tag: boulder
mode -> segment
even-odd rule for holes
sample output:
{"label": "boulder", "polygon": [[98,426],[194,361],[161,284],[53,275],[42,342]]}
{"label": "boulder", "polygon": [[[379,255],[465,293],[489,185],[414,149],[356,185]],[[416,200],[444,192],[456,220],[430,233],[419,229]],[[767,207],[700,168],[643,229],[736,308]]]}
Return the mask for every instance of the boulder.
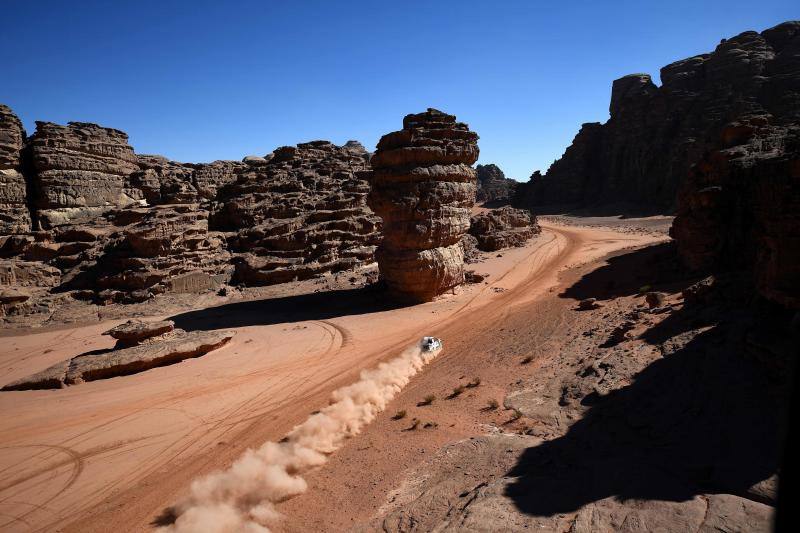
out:
{"label": "boulder", "polygon": [[475,171],[471,166],[478,158],[477,134],[470,131],[467,125],[456,121],[456,117],[434,109],[429,109],[424,113],[408,115],[404,118],[403,129],[383,136],[371,161],[374,172],[368,204],[383,221],[383,240],[376,254],[382,276],[391,291],[400,299],[422,302],[464,283],[464,250],[460,240],[469,229],[471,209],[475,201],[476,181]]}
{"label": "boulder", "polygon": [[103,335],[107,335],[117,340],[117,346],[132,346],[140,343],[146,339],[164,334],[173,331],[174,327],[174,322],[169,320],[152,322],[146,322],[138,319],[134,319],[118,325],[104,332]]}

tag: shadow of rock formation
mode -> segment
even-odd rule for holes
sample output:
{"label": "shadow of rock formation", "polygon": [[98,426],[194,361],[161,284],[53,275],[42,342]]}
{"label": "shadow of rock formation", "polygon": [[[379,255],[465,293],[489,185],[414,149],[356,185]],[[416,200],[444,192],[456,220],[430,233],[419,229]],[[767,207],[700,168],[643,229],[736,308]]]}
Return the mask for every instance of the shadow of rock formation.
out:
{"label": "shadow of rock formation", "polygon": [[251,301],[237,302],[183,313],[170,317],[177,327],[189,331],[222,329],[326,319],[385,311],[403,306],[386,298],[374,286],[361,288],[330,291]]}

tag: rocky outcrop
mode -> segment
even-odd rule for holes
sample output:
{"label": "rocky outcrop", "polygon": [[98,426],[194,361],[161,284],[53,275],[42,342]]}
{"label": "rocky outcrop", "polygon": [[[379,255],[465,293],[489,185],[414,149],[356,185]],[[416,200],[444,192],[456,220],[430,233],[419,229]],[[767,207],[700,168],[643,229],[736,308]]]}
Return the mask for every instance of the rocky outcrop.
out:
{"label": "rocky outcrop", "polygon": [[724,41],[712,52],[676,62],[661,69],[661,87],[656,86],[647,74],[632,74],[613,82],[609,120],[604,124],[585,124],[563,156],[550,167],[544,176],[535,174],[529,182],[519,186],[513,204],[522,207],[568,204],[580,206],[623,203],[653,210],[669,211],[675,206],[676,192],[692,167],[705,153],[729,147],[744,130],[730,126],[736,123],[746,123],[750,117],[759,116],[771,124],[785,123],[800,108],[798,56],[798,22],[788,22],[760,33],[749,31]]}
{"label": "rocky outcrop", "polygon": [[135,204],[142,199],[141,191],[131,187],[129,177],[139,169],[138,160],[124,132],[87,123],[71,122],[66,126],[45,122],[37,122],[37,130],[28,142],[31,160],[34,196],[33,201],[40,226],[45,229],[64,224],[89,222],[106,211]]}
{"label": "rocky outcrop", "polygon": [[366,205],[371,170],[367,151],[355,140],[340,147],[323,140],[278,149],[266,156],[246,156],[242,162],[179,163],[157,155],[136,155],[122,131],[76,121],[65,126],[38,121],[36,133],[26,141],[19,119],[5,106],[0,107],[0,288],[11,295],[15,290],[33,288],[24,302],[9,297],[0,306],[0,316],[25,313],[35,308],[52,313],[52,297],[44,307],[34,304],[43,295],[70,293],[73,297],[102,304],[141,302],[163,293],[201,293],[231,282],[258,285],[271,284],[356,268],[374,262],[374,251],[380,239],[380,221]]}
{"label": "rocky outcrop", "polygon": [[528,240],[542,231],[536,222],[536,217],[526,210],[512,208],[507,206],[479,214],[472,217],[469,233],[477,239],[477,247],[482,251],[494,251],[510,247],[518,247],[524,245]]}
{"label": "rocky outcrop", "polygon": [[55,389],[90,381],[134,374],[153,368],[177,363],[186,359],[199,357],[223,346],[235,335],[235,331],[197,331],[189,332],[177,329],[160,337],[151,337],[144,342],[133,346],[118,348],[98,354],[88,353],[58,363],[40,372],[5,385],[1,390],[6,391],[42,389]]}
{"label": "rocky outcrop", "polygon": [[516,180],[506,178],[502,170],[496,164],[489,164],[485,165],[476,165],[477,184],[476,201],[480,203],[493,203],[495,204],[508,203],[513,195],[517,184]]}
{"label": "rocky outcrop", "polygon": [[212,227],[227,232],[229,249],[235,254],[236,280],[245,284],[263,285],[308,278],[326,272],[342,271],[373,262],[375,248],[380,238],[380,221],[366,206],[370,171],[368,154],[360,144],[352,143],[339,147],[327,141],[315,141],[292,147],[280,147],[264,158],[247,158],[247,168],[238,174],[236,182],[219,190],[219,206],[212,217]]}
{"label": "rocky outcrop", "polygon": [[31,227],[30,213],[27,204],[26,182],[22,172],[22,151],[26,137],[26,134],[19,119],[7,106],[0,104],[0,235],[5,235],[30,231]]}
{"label": "rocky outcrop", "polygon": [[455,117],[434,109],[423,113],[407,115],[403,121],[403,129],[383,136],[371,161],[374,171],[368,204],[383,221],[383,240],[376,254],[382,276],[391,291],[401,298],[413,301],[426,301],[462,283],[464,279],[464,252],[460,241],[469,228],[471,208],[475,202],[476,176],[472,165],[478,158],[477,134],[470,131],[467,125],[456,121]]}
{"label": "rocky outcrop", "polygon": [[196,203],[216,200],[218,190],[225,185],[235,182],[238,175],[248,167],[247,163],[235,161],[217,161],[210,163],[178,163],[158,155],[137,155],[140,169],[130,176],[131,185],[141,190],[146,201],[150,204]]}
{"label": "rocky outcrop", "polygon": [[208,230],[208,211],[195,204],[178,204],[141,208],[132,208],[108,213],[106,219],[110,227],[110,233],[81,258],[82,262],[77,267],[65,273],[62,286],[71,290],[92,289],[96,291],[95,299],[101,303],[119,302],[124,303],[142,301],[163,293],[196,293],[214,289],[227,282],[231,275],[230,255],[226,250],[223,235]]}

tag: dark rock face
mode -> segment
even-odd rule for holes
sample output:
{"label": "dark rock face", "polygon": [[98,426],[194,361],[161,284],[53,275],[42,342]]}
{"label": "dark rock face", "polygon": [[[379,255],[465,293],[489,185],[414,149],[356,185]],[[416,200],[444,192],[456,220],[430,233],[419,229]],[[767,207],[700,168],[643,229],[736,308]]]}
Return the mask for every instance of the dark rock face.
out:
{"label": "dark rock face", "polygon": [[62,224],[86,222],[111,209],[135,204],[142,198],[140,190],[130,188],[129,176],[139,169],[138,160],[129,144],[127,135],[121,131],[86,123],[72,122],[65,126],[44,122],[37,122],[37,130],[28,142],[33,170],[34,204],[37,210],[39,224],[46,229]]}
{"label": "dark rock face", "polygon": [[482,251],[495,251],[505,248],[522,246],[535,235],[541,232],[535,217],[527,210],[512,208],[508,206],[489,211],[472,217],[469,233],[477,239],[477,247]]}
{"label": "dark rock face", "polygon": [[7,106],[0,104],[0,235],[28,232],[31,228],[31,220],[29,210],[27,206],[26,185],[25,179],[21,171],[22,163],[21,155],[26,137],[25,132],[19,119]]}
{"label": "dark rock face", "polygon": [[403,129],[383,136],[371,161],[374,171],[368,204],[383,221],[383,240],[376,254],[382,275],[391,291],[401,298],[413,301],[426,301],[464,282],[464,251],[460,241],[469,229],[471,208],[475,202],[476,180],[475,170],[471,166],[478,158],[477,134],[470,131],[467,125],[456,121],[455,117],[433,109],[423,113],[408,115],[404,118]]}
{"label": "dark rock face", "polygon": [[239,173],[236,182],[220,189],[219,198],[220,206],[213,216],[213,227],[228,233],[229,248],[235,255],[236,279],[243,283],[261,285],[309,278],[321,273],[347,270],[373,261],[375,248],[380,239],[380,221],[366,206],[370,171],[368,153],[357,143],[340,147],[326,141],[316,141],[292,147],[281,147],[264,158],[249,158],[246,169]]}
{"label": "dark rock face", "polygon": [[[714,149],[708,150],[691,171],[679,190],[677,215],[671,230],[684,263],[696,271],[744,270],[751,273],[756,286],[763,296],[784,306],[800,309],[800,22],[789,22],[758,34],[746,32],[735,42],[726,42],[718,48],[719,55],[708,58],[714,76],[752,91],[758,90],[758,98],[744,98],[737,103],[739,114],[718,131]],[[750,59],[750,63],[736,62],[736,58]]]}
{"label": "dark rock face", "polygon": [[[741,124],[734,127],[752,130],[750,139],[744,143],[710,153],[698,163],[681,189],[678,199],[678,213],[671,229],[684,263],[693,270],[705,271],[745,270],[753,272],[753,280],[760,293],[769,299],[787,307],[800,308],[800,126],[783,127],[770,125],[757,120],[758,124],[746,127]],[[744,134],[741,130],[736,132],[737,138]]]}
{"label": "dark rock face", "polygon": [[729,147],[744,130],[728,127],[735,122],[747,122],[748,117],[761,116],[771,124],[782,124],[795,115],[800,103],[797,90],[800,77],[798,66],[798,22],[788,22],[760,33],[749,31],[724,41],[712,52],[676,62],[661,69],[662,87],[657,87],[646,74],[629,75],[615,81],[612,88],[609,120],[604,124],[585,124],[561,159],[555,162],[544,176],[534,174],[529,182],[519,186],[513,204],[522,207],[568,204],[587,207],[595,204],[626,203],[661,211],[674,209],[677,190],[690,169],[705,153]]}
{"label": "dark rock face", "polygon": [[491,164],[485,165],[477,165],[476,169],[477,179],[477,186],[476,201],[480,203],[505,203],[509,202],[514,193],[517,183],[515,180],[506,178],[503,172],[497,165]]}

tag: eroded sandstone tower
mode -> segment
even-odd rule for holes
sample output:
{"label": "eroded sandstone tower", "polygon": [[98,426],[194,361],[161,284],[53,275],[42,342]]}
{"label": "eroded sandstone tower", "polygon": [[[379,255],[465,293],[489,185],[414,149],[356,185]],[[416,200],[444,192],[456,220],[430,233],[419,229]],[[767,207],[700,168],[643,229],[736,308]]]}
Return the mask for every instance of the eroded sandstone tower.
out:
{"label": "eroded sandstone tower", "polygon": [[383,136],[371,161],[374,172],[368,204],[383,221],[383,241],[376,254],[382,276],[392,292],[401,298],[412,301],[426,301],[462,283],[464,278],[463,251],[460,241],[470,228],[470,209],[476,200],[476,174],[471,166],[478,158],[477,134],[454,116],[429,108],[425,113],[407,115],[403,121],[403,129]]}

